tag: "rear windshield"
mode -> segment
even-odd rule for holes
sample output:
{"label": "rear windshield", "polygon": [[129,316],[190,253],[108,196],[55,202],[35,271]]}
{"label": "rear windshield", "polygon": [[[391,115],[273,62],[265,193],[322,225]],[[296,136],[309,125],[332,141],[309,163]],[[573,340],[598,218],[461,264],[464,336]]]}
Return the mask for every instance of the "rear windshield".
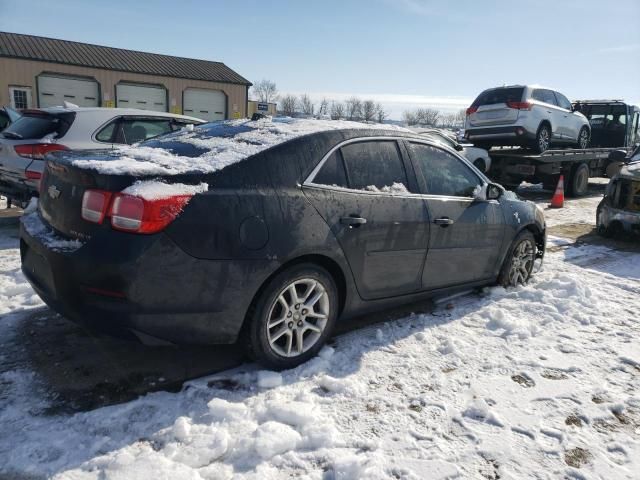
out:
{"label": "rear windshield", "polygon": [[479,107],[479,106],[495,104],[511,102],[518,102],[522,100],[524,89],[524,87],[508,87],[504,88],[499,88],[485,91],[480,94],[472,104],[473,107]]}
{"label": "rear windshield", "polygon": [[[233,138],[240,133],[250,132],[255,129],[245,125],[235,125],[224,122],[217,123],[215,122],[196,127],[192,133],[185,134],[186,130],[181,130],[174,133],[165,135],[157,139],[153,139],[140,143],[140,146],[165,149],[176,155],[188,157],[198,157],[209,151],[212,147],[207,144],[207,140],[214,138]],[[249,144],[252,143],[248,139],[244,141]],[[260,142],[256,141],[256,145],[260,145]]]}
{"label": "rear windshield", "polygon": [[51,134],[55,134],[55,138],[62,138],[68,131],[75,117],[75,113],[71,112],[67,112],[58,114],[38,113],[25,112],[20,118],[0,134],[4,137],[11,139],[40,139]]}

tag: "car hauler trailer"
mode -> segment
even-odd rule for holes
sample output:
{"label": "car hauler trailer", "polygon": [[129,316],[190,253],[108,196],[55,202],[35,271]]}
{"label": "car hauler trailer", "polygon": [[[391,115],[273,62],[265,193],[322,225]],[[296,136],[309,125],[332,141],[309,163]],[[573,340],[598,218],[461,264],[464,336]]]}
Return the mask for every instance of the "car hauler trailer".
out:
{"label": "car hauler trailer", "polygon": [[590,120],[591,134],[590,148],[584,149],[554,149],[537,154],[522,148],[495,148],[489,152],[492,162],[489,177],[509,188],[515,188],[523,181],[534,183],[541,183],[548,189],[554,189],[560,175],[564,175],[568,195],[579,196],[586,194],[588,189],[588,181],[590,177],[611,177],[619,171],[625,156],[640,142],[639,118],[640,107],[626,104],[620,100],[584,100],[574,102],[574,108],[582,112]]}

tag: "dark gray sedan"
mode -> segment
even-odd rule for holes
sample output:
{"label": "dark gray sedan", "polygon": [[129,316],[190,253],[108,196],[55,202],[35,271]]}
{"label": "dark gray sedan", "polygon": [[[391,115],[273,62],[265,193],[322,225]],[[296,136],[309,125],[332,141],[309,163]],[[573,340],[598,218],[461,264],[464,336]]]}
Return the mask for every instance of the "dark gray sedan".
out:
{"label": "dark gray sedan", "polygon": [[[546,228],[542,212],[531,202],[522,201],[493,183],[455,151],[425,137],[406,131],[353,127],[336,129],[337,123],[299,120],[284,128],[264,120],[214,123],[146,142],[123,153],[60,154],[46,166],[38,213],[23,219],[21,248],[23,271],[39,295],[57,312],[89,327],[136,336],[141,339],[198,344],[244,342],[255,359],[272,368],[290,368],[316,355],[337,322],[374,310],[471,287],[496,284],[514,285],[528,281],[536,259],[544,256]],[[298,122],[310,122],[305,135],[290,135]]]}

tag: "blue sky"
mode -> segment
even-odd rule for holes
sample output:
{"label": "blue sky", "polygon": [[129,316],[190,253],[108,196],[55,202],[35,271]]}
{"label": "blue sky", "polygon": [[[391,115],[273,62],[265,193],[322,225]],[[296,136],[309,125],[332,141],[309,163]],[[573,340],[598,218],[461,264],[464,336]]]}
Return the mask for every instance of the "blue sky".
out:
{"label": "blue sky", "polygon": [[0,30],[38,35],[174,55],[222,61],[252,81],[264,78],[275,80],[281,92],[308,93],[315,98],[327,97],[339,99],[355,94],[384,102],[395,118],[413,105],[432,105],[447,109],[466,106],[482,89],[506,83],[537,83],[557,88],[571,98],[621,98],[640,104],[640,0],[477,1],[473,0],[344,0],[302,1],[298,0],[160,1],[0,0]]}

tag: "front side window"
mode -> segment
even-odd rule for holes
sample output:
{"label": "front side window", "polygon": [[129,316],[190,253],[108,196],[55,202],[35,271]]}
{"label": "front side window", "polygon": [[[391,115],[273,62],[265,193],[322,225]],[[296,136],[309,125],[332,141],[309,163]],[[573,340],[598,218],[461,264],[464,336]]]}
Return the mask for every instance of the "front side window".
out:
{"label": "front side window", "polygon": [[139,142],[165,134],[172,131],[171,125],[171,121],[167,119],[124,119],[123,126],[124,143],[131,144]]}
{"label": "front side window", "polygon": [[364,141],[345,145],[341,150],[348,178],[350,188],[359,190],[382,191],[407,191],[408,184],[406,174],[396,141]]}
{"label": "front side window", "polygon": [[558,92],[554,92],[557,100],[557,104],[562,108],[567,110],[571,110],[572,108],[571,103],[565,96]]}
{"label": "front side window", "polygon": [[477,187],[483,183],[464,162],[447,152],[438,148],[422,144],[410,143],[410,149],[411,155],[426,184],[426,194],[461,197],[473,197]]}

